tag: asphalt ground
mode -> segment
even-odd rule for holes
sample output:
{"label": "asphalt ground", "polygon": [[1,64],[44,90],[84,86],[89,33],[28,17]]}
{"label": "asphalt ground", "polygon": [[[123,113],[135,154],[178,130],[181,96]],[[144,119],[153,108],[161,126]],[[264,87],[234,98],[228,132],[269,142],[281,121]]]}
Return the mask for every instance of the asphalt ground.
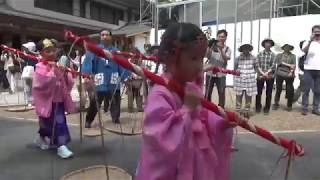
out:
{"label": "asphalt ground", "polygon": [[[33,138],[35,137],[38,127],[37,123],[23,120],[19,120],[4,118],[0,118],[0,142],[1,146],[0,151],[0,180],[58,180],[65,174],[71,171],[98,164],[103,164],[101,142],[99,137],[93,138],[87,138],[81,143],[79,137],[79,127],[71,126],[72,141],[69,146],[75,155],[73,159],[63,160],[59,158],[54,150],[48,151],[43,151],[37,148],[33,144]],[[282,148],[258,137],[252,134],[240,133],[236,139],[236,146],[240,150],[232,154],[230,180],[283,180],[287,162],[286,158],[282,159],[277,167],[276,164],[277,160],[283,152]],[[291,138],[304,145],[306,153],[304,157],[296,157],[293,163],[290,175],[290,180],[320,180],[320,174],[319,170],[320,160],[320,147],[319,143],[320,132],[299,132],[295,133],[281,133],[276,135]],[[121,168],[133,175],[136,169],[140,146],[141,136],[121,136],[107,132],[105,136],[105,141],[107,149],[107,159],[108,165],[113,165]],[[270,175],[273,169],[275,169],[274,174],[271,178]]]}

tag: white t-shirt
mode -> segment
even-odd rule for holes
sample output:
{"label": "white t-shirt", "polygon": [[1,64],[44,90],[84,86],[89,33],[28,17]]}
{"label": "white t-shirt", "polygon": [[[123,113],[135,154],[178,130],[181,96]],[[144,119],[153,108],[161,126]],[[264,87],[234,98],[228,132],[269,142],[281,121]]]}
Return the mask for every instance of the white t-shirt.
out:
{"label": "white t-shirt", "polygon": [[[304,65],[304,69],[307,70],[320,70],[320,42],[316,42],[314,41],[312,42],[311,43],[308,52]],[[303,46],[304,49],[308,44],[310,42],[306,41]]]}

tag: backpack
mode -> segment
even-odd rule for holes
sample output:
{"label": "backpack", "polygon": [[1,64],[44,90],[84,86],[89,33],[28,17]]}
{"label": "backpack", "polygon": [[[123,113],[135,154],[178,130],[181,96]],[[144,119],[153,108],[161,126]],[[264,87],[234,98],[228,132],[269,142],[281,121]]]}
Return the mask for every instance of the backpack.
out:
{"label": "backpack", "polygon": [[[307,53],[303,56],[299,58],[298,63],[299,69],[302,71],[304,71],[304,63],[308,55],[308,50]],[[300,44],[300,49],[302,49],[303,45],[305,42],[306,41],[301,41]]]}
{"label": "backpack", "polygon": [[304,71],[304,63],[306,59],[307,55],[307,54],[299,58],[298,63],[299,69],[302,71]]}

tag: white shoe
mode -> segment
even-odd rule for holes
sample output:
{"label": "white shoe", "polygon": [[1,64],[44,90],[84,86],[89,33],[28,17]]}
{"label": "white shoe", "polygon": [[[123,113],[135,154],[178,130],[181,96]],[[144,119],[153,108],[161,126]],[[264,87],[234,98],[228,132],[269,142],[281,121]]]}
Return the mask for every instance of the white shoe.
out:
{"label": "white shoe", "polygon": [[34,144],[36,144],[36,146],[40,148],[42,150],[48,150],[49,149],[49,145],[45,139],[39,136],[34,140]]}
{"label": "white shoe", "polygon": [[57,155],[61,157],[62,159],[66,159],[69,158],[73,156],[73,153],[66,147],[68,146],[63,145],[61,146],[57,149]]}

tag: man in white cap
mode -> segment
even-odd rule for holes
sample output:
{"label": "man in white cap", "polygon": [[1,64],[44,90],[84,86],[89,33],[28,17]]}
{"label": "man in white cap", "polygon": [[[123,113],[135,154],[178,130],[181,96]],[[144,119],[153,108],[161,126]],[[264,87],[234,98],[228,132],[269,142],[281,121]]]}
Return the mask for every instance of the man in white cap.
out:
{"label": "man in white cap", "polygon": [[[37,63],[37,61],[27,58],[24,58],[19,60],[22,60],[23,69],[21,77],[23,81],[24,92],[25,96],[25,104],[29,105],[27,106],[32,106],[32,91],[31,93],[32,85],[32,80],[34,71],[34,67]],[[35,55],[37,54],[36,51],[36,46],[34,42],[29,42],[22,45],[22,50],[27,53]]]}

